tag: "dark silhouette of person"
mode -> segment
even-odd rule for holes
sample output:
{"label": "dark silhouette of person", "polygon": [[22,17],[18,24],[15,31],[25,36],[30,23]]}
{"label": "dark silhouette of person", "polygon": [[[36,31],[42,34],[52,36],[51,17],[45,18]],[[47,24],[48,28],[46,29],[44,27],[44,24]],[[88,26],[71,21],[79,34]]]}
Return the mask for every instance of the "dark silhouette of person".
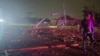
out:
{"label": "dark silhouette of person", "polygon": [[91,42],[92,49],[95,53],[96,49],[95,51],[95,44],[94,33],[93,35],[94,31],[94,23],[92,17],[93,19],[92,15],[93,14],[89,12],[87,13],[86,14],[84,18],[81,22],[80,27],[80,31],[82,32],[83,38],[83,45],[85,55],[87,52],[86,46],[87,44],[86,45],[87,38],[88,36]]}

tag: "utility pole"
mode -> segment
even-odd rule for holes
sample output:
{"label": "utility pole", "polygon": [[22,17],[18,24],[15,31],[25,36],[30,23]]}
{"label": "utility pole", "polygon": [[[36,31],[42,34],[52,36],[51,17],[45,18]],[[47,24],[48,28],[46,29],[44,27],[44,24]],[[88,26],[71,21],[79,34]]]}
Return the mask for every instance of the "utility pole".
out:
{"label": "utility pole", "polygon": [[65,6],[63,2],[63,10],[64,22],[63,24],[65,25],[67,23],[66,12]]}
{"label": "utility pole", "polygon": [[4,50],[5,56],[8,56],[8,54],[7,50]]}

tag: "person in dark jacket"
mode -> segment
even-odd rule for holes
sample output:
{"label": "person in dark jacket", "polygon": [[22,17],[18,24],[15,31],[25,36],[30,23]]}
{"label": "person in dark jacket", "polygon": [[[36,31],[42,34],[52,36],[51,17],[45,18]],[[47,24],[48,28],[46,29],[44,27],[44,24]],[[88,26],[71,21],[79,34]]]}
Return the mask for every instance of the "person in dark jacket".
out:
{"label": "person in dark jacket", "polygon": [[88,35],[91,42],[92,48],[93,46],[93,51],[95,51],[95,44],[94,33],[93,35],[94,31],[94,23],[92,17],[92,13],[90,13],[88,12],[83,20],[81,21],[80,30],[82,32],[83,38],[83,46],[85,54],[87,53],[86,45],[88,45],[86,43]]}

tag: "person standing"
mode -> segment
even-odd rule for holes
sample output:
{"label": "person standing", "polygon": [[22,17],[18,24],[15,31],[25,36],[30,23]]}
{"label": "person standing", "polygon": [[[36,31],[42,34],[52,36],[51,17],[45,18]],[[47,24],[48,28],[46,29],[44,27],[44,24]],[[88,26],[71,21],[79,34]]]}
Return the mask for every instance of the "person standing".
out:
{"label": "person standing", "polygon": [[92,49],[95,53],[95,45],[94,32],[94,23],[92,17],[93,19],[92,14],[93,13],[87,12],[84,18],[81,22],[80,27],[80,31],[82,32],[83,38],[83,47],[85,55],[87,52],[86,46],[87,44],[86,43],[88,35],[91,42]]}

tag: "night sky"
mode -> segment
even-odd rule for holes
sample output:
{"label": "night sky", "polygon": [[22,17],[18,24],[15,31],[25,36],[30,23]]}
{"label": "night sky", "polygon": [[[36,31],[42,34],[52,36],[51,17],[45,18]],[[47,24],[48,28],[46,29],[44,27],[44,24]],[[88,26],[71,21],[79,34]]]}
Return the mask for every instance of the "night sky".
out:
{"label": "night sky", "polygon": [[79,19],[82,19],[82,14],[83,6],[88,5],[86,6],[92,7],[94,5],[95,6],[95,10],[98,12],[100,12],[100,5],[99,7],[100,3],[100,0],[0,0],[0,18],[9,19],[20,18],[24,18],[29,16],[33,17],[44,18],[53,18],[57,16],[51,16],[51,13],[57,12],[61,10],[62,8],[62,3],[64,2],[66,10],[66,14],[71,16],[72,17]]}

